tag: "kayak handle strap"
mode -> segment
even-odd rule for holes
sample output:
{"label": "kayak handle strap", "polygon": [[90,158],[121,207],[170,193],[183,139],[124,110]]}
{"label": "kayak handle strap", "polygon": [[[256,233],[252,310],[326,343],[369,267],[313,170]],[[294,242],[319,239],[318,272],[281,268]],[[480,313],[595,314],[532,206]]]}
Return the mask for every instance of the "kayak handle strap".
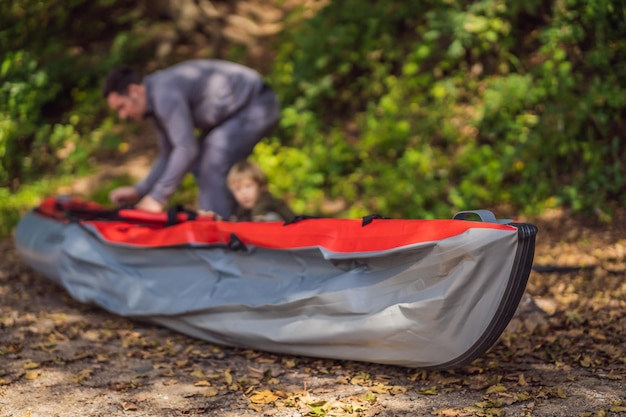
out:
{"label": "kayak handle strap", "polygon": [[514,221],[510,219],[497,219],[493,213],[488,210],[482,209],[480,210],[471,210],[463,211],[456,213],[453,217],[454,220],[468,220],[468,217],[479,217],[480,221],[488,223],[505,224],[509,224]]}

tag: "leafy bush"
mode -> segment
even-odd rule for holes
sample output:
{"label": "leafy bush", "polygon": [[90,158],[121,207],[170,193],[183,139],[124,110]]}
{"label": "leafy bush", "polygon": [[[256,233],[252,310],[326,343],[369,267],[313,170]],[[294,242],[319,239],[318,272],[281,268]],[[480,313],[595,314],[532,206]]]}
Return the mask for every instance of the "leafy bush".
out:
{"label": "leafy bush", "polygon": [[274,73],[287,105],[281,127],[284,144],[299,147],[306,158],[301,176],[322,177],[326,198],[346,198],[348,206],[363,205],[363,211],[406,217],[444,217],[460,209],[483,207],[495,209],[506,204],[520,211],[535,212],[554,205],[567,205],[581,212],[605,208],[624,191],[623,146],[619,140],[626,99],[624,61],[626,49],[624,5],[610,0],[581,1],[573,0],[551,4],[535,1],[513,5],[499,0],[428,2],[389,1],[364,3],[358,0],[332,2],[311,20],[294,28],[282,39]]}
{"label": "leafy bush", "polygon": [[[90,136],[102,121],[104,114],[99,88],[103,76],[110,67],[127,58],[129,50],[138,51],[142,41],[140,36],[129,37],[124,30],[131,27],[123,17],[134,14],[122,2],[74,0],[62,3],[27,0],[17,0],[11,4],[9,12],[0,16],[0,48],[10,51],[0,64],[0,73],[5,81],[1,89],[7,100],[0,103],[0,119],[6,126],[0,139],[0,152],[3,156],[0,162],[3,173],[0,179],[0,186],[9,186],[14,192],[20,181],[30,182],[42,174],[56,174],[55,167],[60,165],[62,170],[80,170],[88,165],[87,156],[99,143],[99,137]],[[111,49],[104,45],[105,38],[110,38]],[[103,14],[108,15],[109,23],[100,19]],[[22,157],[26,157],[26,164],[21,164]],[[142,54],[134,52],[139,60]]]}
{"label": "leafy bush", "polygon": [[[333,0],[311,18],[303,20],[296,12],[286,17],[286,28],[277,40],[270,80],[285,106],[279,131],[255,149],[254,157],[270,176],[272,191],[287,198],[296,211],[309,214],[329,214],[355,217],[373,212],[394,217],[447,217],[460,209],[483,208],[526,212],[537,212],[549,206],[568,206],[579,212],[607,211],[614,202],[625,203],[626,175],[623,165],[626,149],[622,139],[626,108],[626,6],[617,0],[582,0],[507,2],[503,0],[389,1]],[[154,56],[147,28],[152,27],[132,0],[70,0],[62,3],[33,0],[16,0],[6,4],[0,16],[0,49],[7,51],[1,61],[0,142],[0,217],[12,223],[35,188],[52,178],[79,175],[91,169],[92,154],[100,147],[116,148],[121,141],[105,111],[99,92],[100,80],[110,67],[121,62],[143,64]],[[188,179],[172,202],[185,203],[194,198],[193,181]],[[244,56],[245,48],[237,45],[231,56]],[[105,199],[107,185],[93,194]]]}
{"label": "leafy bush", "polygon": [[[30,195],[33,188],[43,190],[35,183],[52,184],[47,178],[84,174],[92,168],[91,155],[108,133],[98,128],[104,116],[99,87],[103,76],[110,67],[125,58],[131,49],[140,60],[141,36],[129,41],[125,31],[131,27],[125,17],[134,13],[128,6],[134,2],[103,0],[94,1],[74,0],[63,2],[45,2],[33,0],[16,0],[3,5],[3,11],[0,15],[0,50],[7,51],[0,61],[0,95],[4,98],[0,102],[0,188],[2,196],[0,219],[3,224],[11,224],[27,208],[16,203],[32,200],[19,194]],[[107,37],[114,47],[105,50]],[[107,16],[108,22],[101,18]]]}

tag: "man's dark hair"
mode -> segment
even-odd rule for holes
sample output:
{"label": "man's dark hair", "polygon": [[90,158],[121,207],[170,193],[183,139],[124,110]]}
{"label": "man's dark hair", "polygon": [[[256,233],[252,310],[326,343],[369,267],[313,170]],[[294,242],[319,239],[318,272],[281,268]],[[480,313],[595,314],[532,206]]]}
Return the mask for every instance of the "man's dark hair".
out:
{"label": "man's dark hair", "polygon": [[102,95],[106,98],[112,93],[114,92],[121,95],[127,95],[129,86],[132,84],[142,84],[143,80],[142,74],[128,67],[119,67],[113,69],[106,75],[102,89]]}

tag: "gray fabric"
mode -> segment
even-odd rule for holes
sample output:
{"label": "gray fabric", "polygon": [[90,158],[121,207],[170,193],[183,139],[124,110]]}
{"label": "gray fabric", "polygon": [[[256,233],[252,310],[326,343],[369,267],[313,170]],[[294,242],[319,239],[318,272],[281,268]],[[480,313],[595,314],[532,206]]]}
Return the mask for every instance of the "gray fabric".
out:
{"label": "gray fabric", "polygon": [[[154,122],[158,135],[159,154],[147,176],[135,186],[141,195],[149,194],[164,205],[189,171],[197,176],[200,191],[199,206],[201,210],[212,210],[226,218],[231,214],[232,204],[225,182],[226,173],[235,162],[248,156],[254,147],[277,123],[280,113],[280,106],[274,93],[269,89],[264,89],[263,77],[255,71],[242,65],[220,60],[194,60],[184,62],[144,77],[148,101],[147,115]],[[196,130],[204,132],[199,138],[196,134]]]}
{"label": "gray fabric", "polygon": [[152,321],[193,336],[216,343],[291,354],[365,361],[414,367],[428,367],[446,363],[462,355],[476,343],[496,314],[513,268],[519,238],[515,230],[473,228],[460,235],[439,241],[422,243],[387,251],[360,253],[337,253],[316,247],[297,250],[272,250],[255,247],[237,253],[224,248],[177,248],[143,249],[103,243],[94,231],[76,224],[62,225],[30,212],[19,222],[15,236],[18,252],[33,268],[62,285],[78,301],[96,304],[113,313]]}

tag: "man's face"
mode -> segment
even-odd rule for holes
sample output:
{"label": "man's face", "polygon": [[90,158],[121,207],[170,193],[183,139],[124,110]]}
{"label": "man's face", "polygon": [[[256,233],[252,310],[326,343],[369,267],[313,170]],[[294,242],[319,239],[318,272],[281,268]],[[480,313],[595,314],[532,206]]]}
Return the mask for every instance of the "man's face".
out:
{"label": "man's face", "polygon": [[233,195],[237,202],[245,209],[252,209],[257,201],[261,191],[259,184],[251,178],[242,178],[235,181],[230,184],[230,188]]}
{"label": "man's face", "polygon": [[107,98],[107,102],[110,108],[117,112],[120,118],[125,119],[129,119],[138,121],[143,119],[146,109],[145,91],[140,86],[132,85],[129,88],[128,94],[121,94],[114,92],[110,93]]}

